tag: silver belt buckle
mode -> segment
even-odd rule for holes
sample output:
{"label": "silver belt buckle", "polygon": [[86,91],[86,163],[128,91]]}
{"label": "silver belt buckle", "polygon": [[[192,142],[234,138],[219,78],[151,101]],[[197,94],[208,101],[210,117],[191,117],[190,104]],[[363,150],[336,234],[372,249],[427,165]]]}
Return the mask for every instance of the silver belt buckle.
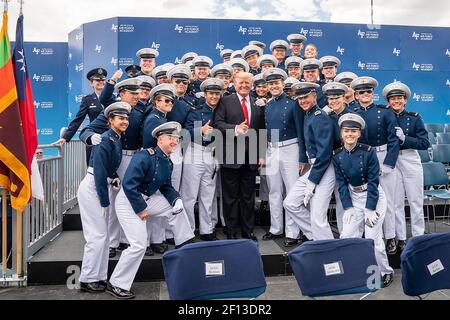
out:
{"label": "silver belt buckle", "polygon": [[357,193],[360,193],[365,191],[366,190],[366,186],[364,185],[360,185],[362,186],[353,187],[353,191]]}

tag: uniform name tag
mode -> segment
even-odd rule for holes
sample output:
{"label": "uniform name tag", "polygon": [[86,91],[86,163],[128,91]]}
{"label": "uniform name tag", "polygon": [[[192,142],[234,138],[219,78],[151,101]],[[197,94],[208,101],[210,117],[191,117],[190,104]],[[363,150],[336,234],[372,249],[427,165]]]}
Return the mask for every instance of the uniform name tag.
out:
{"label": "uniform name tag", "polygon": [[225,274],[225,272],[224,261],[217,261],[213,262],[205,262],[205,276],[208,277],[224,276]]}
{"label": "uniform name tag", "polygon": [[444,266],[443,266],[441,261],[438,259],[432,263],[427,265],[427,267],[429,271],[431,276],[432,276],[438,273],[439,272],[444,270]]}
{"label": "uniform name tag", "polygon": [[345,273],[343,271],[342,263],[340,261],[338,262],[328,264],[324,264],[325,275],[328,276],[336,275]]}

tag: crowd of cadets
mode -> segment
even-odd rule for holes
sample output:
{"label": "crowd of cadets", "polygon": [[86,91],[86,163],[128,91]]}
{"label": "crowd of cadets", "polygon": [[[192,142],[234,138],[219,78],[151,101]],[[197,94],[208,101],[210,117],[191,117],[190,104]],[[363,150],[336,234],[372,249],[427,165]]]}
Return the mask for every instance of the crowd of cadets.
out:
{"label": "crowd of cadets", "polygon": [[[404,248],[407,237],[404,207],[405,194],[410,205],[412,236],[424,234],[422,166],[417,151],[429,148],[427,133],[420,115],[404,109],[412,91],[402,82],[389,83],[382,92],[386,104],[374,104],[374,89],[379,85],[376,79],[341,71],[341,61],[335,56],[324,56],[318,59],[318,50],[312,43],[305,46],[306,36],[291,33],[286,40],[274,40],[269,47],[271,54],[264,54],[266,44],[253,40],[241,50],[222,50],[220,55],[224,62],[214,66],[211,58],[192,52],[184,54],[179,65],[167,64],[157,66],[158,51],[148,48],[139,49],[140,66],[132,65],[125,70],[128,78],[124,80],[120,69],[107,80],[107,72],[102,68],[93,69],[86,75],[95,92],[83,98],[79,112],[59,142],[69,142],[87,114],[92,122],[80,133],[80,138],[87,146],[88,174],[80,186],[78,196],[86,243],[80,282],[84,291],[99,292],[106,290],[118,298],[132,298],[131,285],[143,256],[164,253],[170,243],[179,247],[194,241],[196,226],[194,206],[198,202],[200,240],[217,241],[215,228],[219,221],[224,225],[226,212],[220,211],[221,185],[220,166],[214,154],[212,133],[215,127],[215,111],[222,97],[235,94],[233,80],[236,74],[243,72],[253,75],[252,102],[263,111],[268,143],[265,159],[265,169],[260,172],[260,211],[270,211],[270,230],[262,237],[263,241],[284,237],[284,246],[294,246],[304,241],[334,238],[326,215],[333,193],[336,200],[336,218],[341,237],[365,237],[374,239],[377,259],[385,285],[391,284],[393,270],[389,267],[386,254],[391,255]],[[124,250],[110,280],[106,283],[108,258],[115,256],[117,250]],[[182,128],[190,132],[192,139],[183,154],[178,134]]]}

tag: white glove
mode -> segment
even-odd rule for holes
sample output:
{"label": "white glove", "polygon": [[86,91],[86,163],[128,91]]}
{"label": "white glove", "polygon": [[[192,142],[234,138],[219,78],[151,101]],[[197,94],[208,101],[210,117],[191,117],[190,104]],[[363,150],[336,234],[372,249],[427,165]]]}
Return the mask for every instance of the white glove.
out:
{"label": "white glove", "polygon": [[306,185],[305,193],[304,198],[304,206],[306,207],[311,199],[314,195],[314,191],[316,186],[316,184],[315,184],[308,179]]}
{"label": "white glove", "polygon": [[118,191],[121,189],[121,180],[118,178],[116,178],[112,180],[111,185],[113,190]]}
{"label": "white glove", "polygon": [[380,176],[385,176],[392,172],[393,172],[394,169],[390,167],[383,164],[381,167],[380,174]]}
{"label": "white glove", "polygon": [[93,134],[91,137],[91,142],[93,146],[100,144],[102,139],[100,134]]}
{"label": "white glove", "polygon": [[396,131],[396,134],[399,139],[403,142],[405,141],[405,137],[406,138],[404,133],[401,127],[395,127]]}
{"label": "white glove", "polygon": [[354,208],[353,207],[344,211],[343,219],[343,223],[346,224],[350,224],[353,218],[354,221],[356,218],[356,212]]}
{"label": "white glove", "polygon": [[380,215],[374,210],[372,210],[366,209],[365,214],[365,223],[369,228],[373,228],[377,223],[379,219]]}
{"label": "white glove", "polygon": [[172,213],[175,215],[176,215],[182,212],[184,209],[183,203],[181,199],[177,199],[173,207]]}
{"label": "white glove", "polygon": [[266,105],[266,101],[263,99],[257,99],[255,102],[256,105],[260,107],[262,107]]}
{"label": "white glove", "polygon": [[204,97],[204,92],[198,92],[195,94],[196,98],[201,99],[199,98]]}

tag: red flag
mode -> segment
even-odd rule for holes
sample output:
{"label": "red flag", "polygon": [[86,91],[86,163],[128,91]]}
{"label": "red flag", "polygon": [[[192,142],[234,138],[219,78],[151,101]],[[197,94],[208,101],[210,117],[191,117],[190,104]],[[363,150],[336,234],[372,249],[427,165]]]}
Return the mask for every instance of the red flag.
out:
{"label": "red flag", "polygon": [[25,209],[30,199],[30,176],[27,167],[27,161],[17,93],[12,62],[11,57],[10,44],[7,32],[8,20],[6,9],[3,14],[3,22],[0,34],[0,135],[0,186],[6,188],[10,191],[12,207],[21,213]]}

